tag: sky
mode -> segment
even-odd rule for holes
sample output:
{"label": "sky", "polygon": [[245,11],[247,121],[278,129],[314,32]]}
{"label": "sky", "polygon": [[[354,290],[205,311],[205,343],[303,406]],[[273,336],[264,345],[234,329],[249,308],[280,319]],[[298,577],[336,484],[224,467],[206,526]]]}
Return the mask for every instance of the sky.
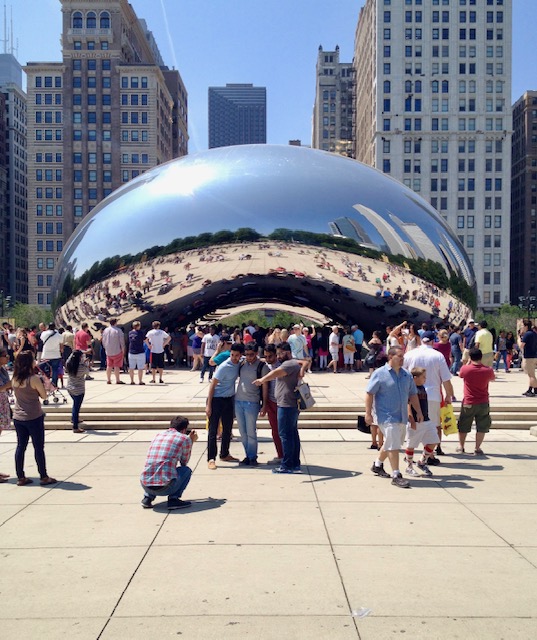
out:
{"label": "sky", "polygon": [[[209,86],[223,86],[228,83],[250,83],[267,88],[267,143],[287,144],[290,139],[299,139],[308,146],[311,142],[311,123],[315,89],[315,70],[319,44],[326,50],[332,50],[339,44],[341,62],[352,62],[355,30],[362,0],[131,0],[131,4],[139,17],[146,20],[158,43],[165,64],[179,71],[187,88],[189,101],[189,152],[207,150],[207,92]],[[14,44],[20,64],[30,61],[61,61],[61,0],[6,0],[7,23],[13,15]],[[512,98],[516,101],[526,90],[537,89],[537,48],[534,43],[537,20],[537,0],[513,0],[513,73]],[[4,12],[0,16],[0,38],[4,38]]]}

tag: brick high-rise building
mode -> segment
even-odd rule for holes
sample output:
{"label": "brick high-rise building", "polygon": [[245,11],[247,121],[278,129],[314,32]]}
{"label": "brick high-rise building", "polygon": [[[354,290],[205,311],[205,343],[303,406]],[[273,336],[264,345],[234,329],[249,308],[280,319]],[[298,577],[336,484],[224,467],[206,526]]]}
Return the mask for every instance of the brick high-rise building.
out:
{"label": "brick high-rise building", "polygon": [[511,38],[512,0],[475,0],[464,2],[441,0],[413,1],[401,0],[367,0],[359,18],[355,40],[356,105],[353,135],[356,159],[372,165],[399,180],[429,201],[456,232],[475,268],[479,308],[492,309],[509,300],[510,205],[511,189]]}
{"label": "brick high-rise building", "polygon": [[352,157],[352,120],[353,98],[353,62],[339,62],[339,45],[332,51],[325,51],[319,46],[316,70],[316,91],[313,115],[312,148],[335,152]]}
{"label": "brick high-rise building", "polygon": [[512,172],[511,212],[511,302],[519,305],[519,297],[536,296],[537,280],[537,118],[537,91],[526,91],[513,107]]}
{"label": "brick high-rise building", "polygon": [[[74,228],[100,201],[118,187],[150,168],[187,152],[187,94],[179,73],[165,68],[154,38],[143,20],[138,19],[128,0],[61,0],[63,19],[61,63],[29,62],[25,68],[28,78],[28,150],[29,290],[31,303],[51,304],[50,289],[57,259]],[[128,211],[124,222],[128,225]]]}

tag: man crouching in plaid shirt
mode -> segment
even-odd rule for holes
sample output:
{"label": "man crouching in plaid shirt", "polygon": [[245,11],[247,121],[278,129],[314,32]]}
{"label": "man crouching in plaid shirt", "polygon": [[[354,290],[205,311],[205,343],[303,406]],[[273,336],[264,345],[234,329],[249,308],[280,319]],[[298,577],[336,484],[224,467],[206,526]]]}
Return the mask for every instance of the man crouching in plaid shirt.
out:
{"label": "man crouching in plaid shirt", "polygon": [[171,420],[170,428],[166,431],[159,433],[153,440],[150,446],[145,463],[145,467],[139,479],[144,490],[144,496],[141,502],[143,508],[151,508],[155,496],[168,496],[167,507],[171,510],[186,508],[191,505],[191,501],[184,501],[180,499],[190,480],[192,471],[187,465],[191,456],[192,446],[198,439],[197,431],[189,429],[189,422],[187,418],[182,416],[178,416]]}

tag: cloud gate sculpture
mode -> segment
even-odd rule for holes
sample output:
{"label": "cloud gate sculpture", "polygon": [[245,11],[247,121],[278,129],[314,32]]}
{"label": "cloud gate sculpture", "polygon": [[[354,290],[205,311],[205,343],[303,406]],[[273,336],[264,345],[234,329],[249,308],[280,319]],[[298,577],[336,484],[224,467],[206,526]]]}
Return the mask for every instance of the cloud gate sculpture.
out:
{"label": "cloud gate sculpture", "polygon": [[180,158],[146,172],[112,193],[78,226],[59,260],[53,291],[57,320],[64,325],[107,320],[114,315],[123,325],[139,318],[145,327],[156,318],[168,325],[182,326],[218,311],[231,314],[245,305],[280,304],[306,316],[309,309],[330,321],[360,324],[366,331],[406,320],[420,322],[439,317],[458,323],[468,317],[475,300],[474,276],[468,258],[453,232],[429,204],[411,190],[374,169],[353,160],[325,152],[294,146],[249,145],[220,148]]}

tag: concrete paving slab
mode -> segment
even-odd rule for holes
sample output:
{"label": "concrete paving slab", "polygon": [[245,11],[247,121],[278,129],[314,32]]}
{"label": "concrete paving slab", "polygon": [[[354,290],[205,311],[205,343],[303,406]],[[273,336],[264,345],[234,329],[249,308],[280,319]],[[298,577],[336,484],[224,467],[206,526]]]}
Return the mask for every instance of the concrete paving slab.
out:
{"label": "concrete paving slab", "polygon": [[316,496],[306,475],[280,475],[272,474],[267,466],[266,470],[257,469],[250,471],[243,469],[233,469],[212,471],[206,475],[196,473],[187,489],[189,496],[224,498],[230,501],[257,502],[271,501],[288,502],[316,502]]}
{"label": "concrete paving slab", "polygon": [[[371,547],[335,546],[335,553],[353,609],[364,606],[371,609],[376,616],[405,617],[412,618],[422,616],[423,607],[443,617],[517,618],[535,614],[531,604],[537,587],[537,569],[520,556],[518,552],[510,548],[444,547],[440,550],[433,547],[416,546],[412,548],[397,546],[376,546],[374,553],[374,561],[371,561]],[[434,567],[434,582],[428,579],[426,588],[419,576],[419,568]]]}
{"label": "concrete paving slab", "polygon": [[537,528],[537,495],[533,504],[470,504],[466,505],[481,521],[509,544],[513,546],[537,546],[536,532]]}
{"label": "concrete paving slab", "polygon": [[[135,504],[141,499],[141,488],[139,482],[139,473],[135,476],[125,476],[119,475],[112,478],[108,476],[91,476],[79,474],[75,474],[67,480],[63,481],[49,489],[40,500],[40,504],[49,505],[94,504]],[[21,490],[29,487],[22,487]]]}
{"label": "concrete paving slab", "polygon": [[482,482],[469,482],[467,487],[443,479],[439,484],[452,496],[462,503],[515,504],[535,504],[537,492],[537,476],[512,476],[517,486],[514,492],[514,482],[506,482],[506,476],[481,478]]}
{"label": "concrete paving slab", "polygon": [[3,483],[0,488],[1,501],[2,505],[27,505],[43,498],[49,490],[49,487],[42,487],[39,483],[39,476],[33,476],[33,484],[20,487],[16,485],[17,480],[16,477],[9,479],[7,483]]}
{"label": "concrete paving slab", "polygon": [[[375,475],[370,470],[353,477],[334,478],[327,480],[318,480],[312,483],[319,503],[330,502],[357,503],[362,502],[413,503],[451,503],[456,502],[456,498],[446,491],[433,480],[423,478],[411,481],[411,489],[401,489],[393,486],[389,478],[381,478]],[[461,480],[456,482],[469,486],[469,480]]]}
{"label": "concrete paving slab", "polygon": [[312,639],[349,640],[356,640],[358,636],[353,620],[346,616],[306,616],[280,615],[276,612],[269,616],[222,615],[218,616],[211,615],[195,616],[189,615],[146,618],[135,617],[129,618],[121,618],[114,616],[101,636],[101,640],[116,640],[120,638],[129,638],[129,640],[149,640],[180,636],[186,638],[202,638],[206,640],[241,640],[245,639],[282,640]]}
{"label": "concrete paving slab", "polygon": [[[517,552],[518,552],[536,568],[537,568],[537,546],[527,547],[521,546],[516,548]],[[532,612],[532,615],[535,616],[535,612]]]}
{"label": "concrete paving slab", "polygon": [[414,547],[441,547],[445,545],[468,547],[506,547],[507,543],[476,516],[469,515],[466,506],[458,504],[426,504],[423,508],[418,500],[415,504],[369,503],[353,504],[351,510],[346,503],[323,504],[322,510],[325,523],[331,543],[335,545],[367,545],[371,547],[397,545],[406,548],[411,555]]}
{"label": "concrete paving slab", "polygon": [[2,619],[2,640],[20,640],[26,638],[32,638],[38,636],[40,640],[58,640],[58,638],[67,638],[70,640],[95,640],[107,622],[108,618],[104,617],[99,617],[95,618],[55,619],[51,620],[42,618],[28,620],[26,619],[18,619],[14,620],[6,619]]}
{"label": "concrete paving slab", "polygon": [[[188,580],[188,600],[189,615],[272,615],[276,612],[280,615],[341,615],[349,610],[330,546],[274,545],[210,545],[175,547],[152,547],[127,589],[116,610],[118,616],[157,616],[170,614],[170,583],[162,577],[169,574],[170,567],[176,566],[181,575],[192,576],[199,573],[201,566],[207,567],[202,580]],[[225,576],[225,588],[221,579],[213,579],[218,572]]]}
{"label": "concrete paving slab", "polygon": [[500,619],[492,617],[482,618],[451,618],[438,616],[430,617],[400,617],[396,618],[388,617],[378,617],[374,615],[357,621],[358,628],[361,640],[378,640],[382,638],[405,637],[417,640],[429,640],[438,638],[465,640],[525,640],[535,636],[535,631],[537,627],[537,618],[506,618]]}
{"label": "concrete paving slab", "polygon": [[[213,509],[205,508],[205,503],[201,502],[202,509],[198,511],[196,501],[197,491],[194,486],[187,498],[194,501],[193,507],[189,511],[188,524],[189,536],[185,543],[195,540],[199,544],[258,544],[265,545],[288,544],[310,544],[314,545],[327,544],[328,540],[322,516],[318,505],[312,502],[289,501],[284,503],[277,501],[238,502],[229,499],[220,507],[226,511],[226,517],[219,523],[218,527],[214,526],[216,514]],[[177,545],[184,526],[182,520],[179,529],[177,517],[168,517],[154,542],[154,546]]]}
{"label": "concrete paving slab", "polygon": [[6,522],[16,514],[25,508],[26,508],[26,504],[14,504],[6,505],[2,504],[0,507],[0,526]]}
{"label": "concrete paving slab", "polygon": [[[126,585],[146,551],[146,547],[108,548],[46,549],[0,549],[0,572],[2,576],[9,576],[8,584],[3,587],[0,602],[0,619],[26,619],[57,618],[74,620],[92,617],[110,616]],[[36,631],[29,637],[36,637],[40,634]],[[47,534],[39,530],[39,538]]]}
{"label": "concrete paving slab", "polygon": [[[6,522],[2,528],[3,539],[9,539],[9,543],[3,542],[3,547],[16,548],[77,548],[83,545],[87,548],[102,547],[125,547],[150,545],[162,524],[167,511],[150,511],[150,517],[145,517],[139,504],[131,504],[67,505],[58,512],[56,505],[45,505],[37,503],[26,507],[17,517]],[[42,531],[39,540],[35,540],[35,531]],[[54,517],[54,527],[48,526]],[[130,526],[135,521],[137,526]]]}

